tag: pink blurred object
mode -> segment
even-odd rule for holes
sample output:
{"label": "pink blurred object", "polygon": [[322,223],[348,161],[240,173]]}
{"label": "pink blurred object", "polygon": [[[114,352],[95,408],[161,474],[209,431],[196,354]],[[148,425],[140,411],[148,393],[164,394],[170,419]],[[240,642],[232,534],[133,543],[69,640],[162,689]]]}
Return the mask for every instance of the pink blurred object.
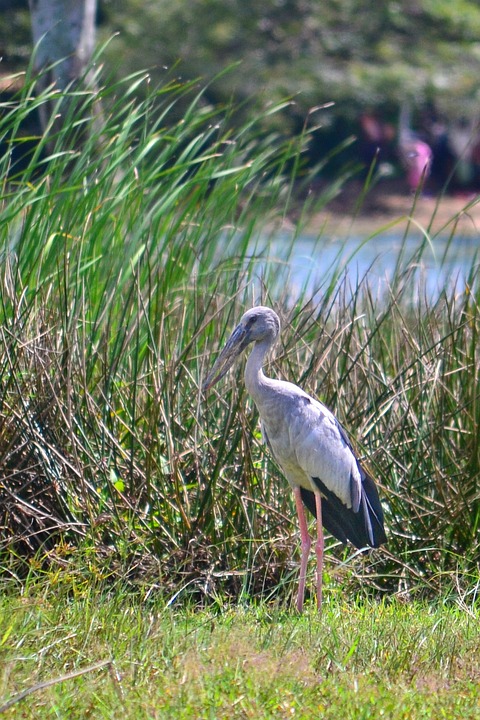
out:
{"label": "pink blurred object", "polygon": [[410,191],[416,192],[420,185],[424,183],[429,174],[433,155],[431,148],[428,144],[420,140],[412,140],[408,147],[404,149],[404,160],[407,171],[407,181]]}
{"label": "pink blurred object", "polygon": [[400,112],[398,134],[398,146],[399,154],[406,171],[406,177],[408,186],[411,192],[416,192],[423,185],[430,172],[433,155],[431,148],[427,143],[421,140],[411,128],[411,112],[409,102],[405,102],[402,106]]}

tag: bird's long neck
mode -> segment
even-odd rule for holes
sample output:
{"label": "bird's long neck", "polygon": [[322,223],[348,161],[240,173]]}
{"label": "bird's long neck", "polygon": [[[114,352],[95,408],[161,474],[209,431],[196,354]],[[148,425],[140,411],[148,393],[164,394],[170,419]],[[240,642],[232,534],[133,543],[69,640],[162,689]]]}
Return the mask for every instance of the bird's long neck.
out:
{"label": "bird's long neck", "polygon": [[262,369],[264,364],[266,355],[273,344],[271,340],[267,339],[259,342],[256,342],[247,360],[245,371],[245,383],[247,390],[254,400],[258,398],[264,388],[268,385],[269,381],[264,374]]}

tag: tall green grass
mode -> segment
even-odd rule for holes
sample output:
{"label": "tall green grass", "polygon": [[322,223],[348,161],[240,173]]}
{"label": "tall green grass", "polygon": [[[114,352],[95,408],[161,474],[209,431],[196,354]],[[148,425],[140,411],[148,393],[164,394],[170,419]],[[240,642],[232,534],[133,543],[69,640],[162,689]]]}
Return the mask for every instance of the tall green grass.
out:
{"label": "tall green grass", "polygon": [[[382,489],[389,545],[366,558],[332,546],[326,584],[356,587],[359,580],[374,591],[447,592],[468,603],[477,599],[479,554],[478,279],[475,267],[467,286],[448,289],[434,301],[418,292],[414,267],[432,236],[428,234],[411,261],[399,263],[389,291],[375,297],[366,277],[352,289],[339,266],[320,287],[291,294],[282,265],[269,260],[261,245],[295,206],[295,189],[310,179],[301,162],[305,136],[296,144],[265,133],[260,113],[246,127],[234,128],[234,110],[208,107],[199,88],[172,83],[150,90],[147,75],[140,74],[99,92],[105,120],[77,131],[75,105],[87,109],[100,98],[86,93],[71,93],[65,124],[38,138],[20,171],[14,160],[27,142],[19,125],[42,104],[54,100],[62,113],[62,96],[36,95],[29,79],[21,96],[2,110],[0,135],[7,144],[2,162],[3,191],[0,200],[1,279],[0,444],[1,555],[3,571],[18,578],[63,567],[75,588],[91,582],[117,581],[138,587],[146,594],[160,589],[169,602],[186,596],[219,601],[225,596],[290,598],[295,579],[296,528],[291,493],[261,444],[255,412],[245,395],[239,369],[206,399],[198,389],[215,353],[242,311],[257,301],[272,304],[282,316],[285,331],[271,372],[293,379],[328,403],[356,439]],[[306,205],[284,254],[287,259],[311,207]],[[309,201],[321,207],[329,194]],[[311,247],[321,255],[322,236]],[[187,108],[177,117],[177,103]]]}

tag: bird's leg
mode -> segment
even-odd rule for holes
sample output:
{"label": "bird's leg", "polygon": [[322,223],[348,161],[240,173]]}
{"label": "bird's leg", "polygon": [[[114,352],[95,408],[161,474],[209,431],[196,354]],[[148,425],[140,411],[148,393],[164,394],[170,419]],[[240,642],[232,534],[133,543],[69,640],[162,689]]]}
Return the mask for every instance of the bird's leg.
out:
{"label": "bird's leg", "polygon": [[294,492],[296,507],[299,523],[301,538],[301,562],[297,602],[297,609],[300,613],[303,608],[304,597],[305,593],[306,576],[308,559],[311,546],[311,541],[308,530],[304,507],[301,496],[301,492],[299,487],[295,487]]}
{"label": "bird's leg", "polygon": [[317,606],[319,611],[321,611],[322,603],[323,566],[324,546],[324,540],[322,520],[322,504],[320,492],[315,492],[316,513],[317,533],[317,538],[315,546],[315,550],[317,562]]}

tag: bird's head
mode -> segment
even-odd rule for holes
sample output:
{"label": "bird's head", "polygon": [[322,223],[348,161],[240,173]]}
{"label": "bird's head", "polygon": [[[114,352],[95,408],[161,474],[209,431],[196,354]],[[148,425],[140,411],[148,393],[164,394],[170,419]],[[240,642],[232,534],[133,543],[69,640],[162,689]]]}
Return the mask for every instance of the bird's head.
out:
{"label": "bird's head", "polygon": [[280,322],[278,316],[272,309],[262,306],[257,306],[247,311],[243,316],[231,335],[202,386],[203,391],[207,391],[211,387],[225,375],[241,352],[252,342],[264,342],[269,346],[273,345],[280,331]]}

